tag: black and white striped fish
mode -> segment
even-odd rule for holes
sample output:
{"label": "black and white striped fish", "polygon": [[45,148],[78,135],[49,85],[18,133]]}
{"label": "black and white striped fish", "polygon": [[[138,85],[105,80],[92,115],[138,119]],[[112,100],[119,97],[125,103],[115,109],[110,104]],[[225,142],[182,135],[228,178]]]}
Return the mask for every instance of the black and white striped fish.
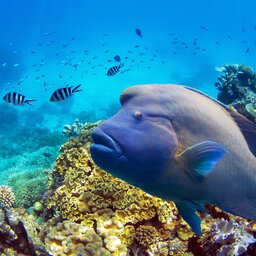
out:
{"label": "black and white striped fish", "polygon": [[113,76],[117,74],[124,65],[124,64],[121,63],[120,65],[116,66],[114,66],[108,69],[107,74],[107,76]]}
{"label": "black and white striped fish", "polygon": [[73,95],[73,93],[82,91],[83,90],[78,90],[78,89],[81,85],[80,83],[79,85],[72,89],[72,87],[70,87],[60,88],[53,92],[53,93],[50,98],[50,101],[53,102],[57,102],[65,100]]}
{"label": "black and white striped fish", "polygon": [[32,105],[31,102],[33,101],[37,101],[35,100],[27,100],[26,101],[25,96],[24,96],[18,93],[14,92],[10,92],[6,94],[3,98],[3,100],[4,100],[9,103],[13,105],[22,105],[27,104]]}

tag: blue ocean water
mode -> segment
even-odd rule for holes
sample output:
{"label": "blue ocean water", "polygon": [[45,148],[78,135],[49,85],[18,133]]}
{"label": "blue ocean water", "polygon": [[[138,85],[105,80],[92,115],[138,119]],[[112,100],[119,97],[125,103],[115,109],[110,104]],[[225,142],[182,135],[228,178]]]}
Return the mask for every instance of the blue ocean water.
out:
{"label": "blue ocean water", "polygon": [[[10,176],[15,174],[50,168],[58,152],[58,148],[66,139],[61,133],[64,124],[73,123],[77,117],[82,123],[107,118],[119,108],[119,95],[126,88],[132,85],[151,83],[172,83],[185,84],[199,89],[215,97],[217,93],[214,83],[217,79],[218,73],[214,68],[226,63],[246,64],[255,67],[256,39],[256,19],[255,14],[256,2],[252,0],[243,1],[235,0],[196,0],[192,1],[184,0],[143,0],[139,1],[133,0],[72,0],[1,0],[0,5],[0,112],[1,120],[0,133],[1,141],[0,164],[0,183],[7,183]],[[54,103],[49,101],[51,95],[56,89],[80,84],[83,90],[66,101]],[[23,94],[28,99],[36,99],[32,106],[13,106],[2,100],[5,94],[13,91]],[[108,68],[120,64],[114,60],[114,55],[119,55],[124,66],[115,76],[106,76]],[[138,27],[144,37],[139,37],[135,32]]]}

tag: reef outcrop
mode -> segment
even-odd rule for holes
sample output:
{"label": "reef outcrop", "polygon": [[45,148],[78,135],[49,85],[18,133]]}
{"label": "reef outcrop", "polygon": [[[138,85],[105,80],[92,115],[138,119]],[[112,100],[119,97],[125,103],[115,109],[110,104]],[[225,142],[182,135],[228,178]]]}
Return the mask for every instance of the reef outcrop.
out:
{"label": "reef outcrop", "polygon": [[227,65],[223,65],[215,69],[218,71],[223,73],[218,78],[219,81],[215,83],[215,87],[219,90],[218,96],[218,100],[229,106],[234,108],[240,113],[245,116],[250,120],[255,121],[256,115],[256,75],[251,67],[243,64],[242,65],[232,64]]}

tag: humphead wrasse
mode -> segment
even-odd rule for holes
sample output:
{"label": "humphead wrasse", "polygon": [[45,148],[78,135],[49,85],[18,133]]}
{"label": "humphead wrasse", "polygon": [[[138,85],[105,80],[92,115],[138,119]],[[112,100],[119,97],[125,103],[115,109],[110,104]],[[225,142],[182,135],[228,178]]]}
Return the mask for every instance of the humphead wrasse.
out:
{"label": "humphead wrasse", "polygon": [[174,201],[181,215],[196,233],[201,234],[200,219],[195,210],[204,210],[205,204],[213,204],[230,213],[249,219],[256,220],[256,125],[231,109],[194,89],[179,85],[167,85],[155,84],[153,85],[143,85],[131,87],[124,91],[120,97],[121,109],[115,115],[98,126],[92,133],[94,143],[91,147],[92,158],[98,166],[129,183],[142,189],[148,193],[166,200]]}

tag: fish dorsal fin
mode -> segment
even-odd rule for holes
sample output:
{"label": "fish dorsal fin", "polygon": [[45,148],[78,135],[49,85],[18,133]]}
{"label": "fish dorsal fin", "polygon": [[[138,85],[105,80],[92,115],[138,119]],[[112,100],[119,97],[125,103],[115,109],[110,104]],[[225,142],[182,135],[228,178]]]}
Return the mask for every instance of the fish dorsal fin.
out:
{"label": "fish dorsal fin", "polygon": [[185,86],[183,86],[187,89],[195,92],[205,96],[210,99],[217,103],[221,106],[228,112],[235,122],[240,129],[243,135],[252,154],[256,157],[256,124],[255,124],[242,115],[238,113],[234,110],[229,108],[229,107],[222,103],[214,99],[200,91],[196,90],[196,89]]}
{"label": "fish dorsal fin", "polygon": [[240,129],[247,143],[250,150],[255,157],[256,157],[256,126],[253,122],[249,120],[245,117],[235,111],[231,109],[228,109],[229,114],[231,115],[233,119],[236,123]]}

